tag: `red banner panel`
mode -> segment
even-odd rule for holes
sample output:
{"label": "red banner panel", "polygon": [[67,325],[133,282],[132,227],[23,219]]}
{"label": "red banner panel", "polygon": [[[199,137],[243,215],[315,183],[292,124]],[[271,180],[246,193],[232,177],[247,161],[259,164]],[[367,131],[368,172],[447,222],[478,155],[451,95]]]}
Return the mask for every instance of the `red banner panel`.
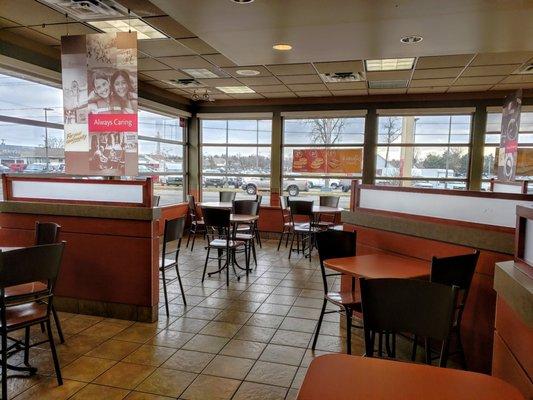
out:
{"label": "red banner panel", "polygon": [[303,149],[299,150],[293,150],[292,172],[306,173],[351,174],[360,173],[362,169],[362,149]]}

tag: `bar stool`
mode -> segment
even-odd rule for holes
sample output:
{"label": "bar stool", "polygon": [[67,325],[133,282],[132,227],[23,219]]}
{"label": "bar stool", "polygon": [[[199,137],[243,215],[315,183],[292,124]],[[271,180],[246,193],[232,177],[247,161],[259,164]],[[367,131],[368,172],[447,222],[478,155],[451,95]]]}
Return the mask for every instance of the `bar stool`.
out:
{"label": "bar stool", "polygon": [[[170,317],[167,289],[167,284],[172,284],[177,278],[180,288],[184,305],[187,305],[179,270],[178,259],[185,222],[185,217],[181,217],[173,219],[166,220],[161,253],[159,270],[162,278],[165,302],[166,316]],[[177,277],[170,280],[166,278],[166,271],[171,268],[175,268]],[[169,246],[173,247],[169,252]],[[172,256],[169,259],[168,256]]]}

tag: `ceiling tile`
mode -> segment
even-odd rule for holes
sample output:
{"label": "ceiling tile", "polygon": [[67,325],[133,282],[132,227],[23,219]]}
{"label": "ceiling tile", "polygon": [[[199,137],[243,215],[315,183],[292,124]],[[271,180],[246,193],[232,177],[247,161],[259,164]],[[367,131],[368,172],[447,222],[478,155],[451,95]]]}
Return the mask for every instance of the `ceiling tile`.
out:
{"label": "ceiling tile", "polygon": [[533,82],[533,74],[515,74],[517,75],[512,75],[503,79],[502,83],[508,84],[509,83],[522,83]]}
{"label": "ceiling tile", "polygon": [[233,78],[214,78],[212,79],[198,79],[198,81],[206,85],[211,87],[224,86],[243,86],[243,84]]}
{"label": "ceiling tile", "polygon": [[[54,25],[45,25],[44,28],[41,26],[36,26],[31,28],[42,33],[53,37],[60,40],[62,35],[63,36],[67,34],[67,24],[58,24]],[[69,35],[78,35],[96,33],[100,33],[97,30],[86,26],[80,23],[68,23],[68,29]]]}
{"label": "ceiling tile", "polygon": [[257,74],[252,77],[272,76],[272,74],[263,66],[251,65],[253,66],[243,66],[229,67],[223,68],[224,71],[237,78],[241,78],[242,76],[238,74],[237,73],[238,70],[254,70],[259,72],[258,76]]}
{"label": "ceiling tile", "polygon": [[9,20],[5,18],[0,17],[0,27],[2,28],[19,26],[21,25],[14,22]]}
{"label": "ceiling tile", "polygon": [[327,87],[323,84],[296,84],[292,85],[288,85],[288,87],[292,90],[297,92],[310,91],[316,91],[327,90]]}
{"label": "ceiling tile", "polygon": [[168,57],[172,56],[193,55],[194,53],[190,50],[184,46],[172,39],[152,39],[150,40],[144,40],[138,41],[138,46],[139,50],[154,57]]}
{"label": "ceiling tile", "polygon": [[272,76],[267,76],[263,77],[249,77],[247,78],[243,77],[239,77],[238,80],[244,84],[247,85],[278,85],[280,82],[276,77]]}
{"label": "ceiling tile", "polygon": [[448,92],[468,92],[473,91],[471,92],[480,91],[485,91],[489,89],[493,85],[465,85],[463,86],[453,86],[448,89]]}
{"label": "ceiling tile", "polygon": [[9,32],[11,32],[17,35],[20,35],[28,39],[35,41],[36,43],[43,44],[51,46],[56,45],[60,45],[60,40],[41,33],[30,28],[22,27],[16,28],[9,28]]}
{"label": "ceiling tile", "polygon": [[257,92],[262,93],[267,93],[284,92],[288,92],[290,91],[286,86],[282,85],[273,85],[259,86],[255,86],[251,85],[250,88]]}
{"label": "ceiling tile", "polygon": [[286,75],[299,75],[312,74],[316,74],[316,71],[310,63],[303,64],[283,64],[267,65],[267,68],[274,74],[279,76]]}
{"label": "ceiling tile", "polygon": [[189,38],[185,39],[180,39],[179,42],[190,49],[197,53],[201,55],[204,54],[210,54],[217,53],[217,50],[215,49],[199,38]]}
{"label": "ceiling tile", "polygon": [[144,71],[144,75],[146,75],[157,80],[161,80],[165,81],[179,79],[184,79],[191,78],[191,77],[181,72],[173,70],[164,70],[162,71]]}
{"label": "ceiling tile", "polygon": [[232,97],[227,94],[222,93],[220,94],[214,94],[210,96],[212,99],[219,100],[225,100],[232,99]]}
{"label": "ceiling tile", "polygon": [[525,89],[529,89],[533,88],[533,80],[530,82],[517,83],[501,84],[495,85],[490,89],[493,90],[506,90]]}
{"label": "ceiling tile", "polygon": [[195,35],[179,23],[169,16],[160,16],[158,17],[149,17],[143,18],[147,23],[171,37],[176,38],[183,38],[194,37]]}
{"label": "ceiling tile", "polygon": [[461,75],[461,77],[478,76],[504,75],[510,74],[516,70],[521,64],[512,64],[508,65],[503,65],[481,66],[477,66],[471,67],[473,66],[468,67]]}
{"label": "ceiling tile", "polygon": [[294,84],[315,83],[322,83],[322,79],[316,74],[312,75],[302,75],[284,76],[280,76],[278,77],[283,83],[288,84]]}
{"label": "ceiling tile", "polygon": [[230,96],[235,99],[259,99],[264,98],[261,94],[255,93],[241,93],[237,94],[231,94]]}
{"label": "ceiling tile", "polygon": [[332,90],[333,95],[336,96],[354,96],[365,95],[369,94],[367,89],[360,89],[358,90]]}
{"label": "ceiling tile", "polygon": [[439,79],[427,79],[413,80],[411,81],[409,86],[412,87],[422,87],[443,86],[448,86],[452,84],[454,80],[454,78],[443,78]]}
{"label": "ceiling tile", "polygon": [[206,88],[190,87],[192,88],[188,88],[180,89],[183,91],[187,93],[191,93],[192,94],[196,92],[199,94],[202,94],[206,92],[206,91],[210,94],[218,94],[223,93],[215,88]]}
{"label": "ceiling tile", "polygon": [[182,96],[187,96],[191,93],[189,93],[183,90],[175,88],[169,88],[171,89],[167,89],[167,91],[173,93],[178,94]]}
{"label": "ceiling tile", "polygon": [[[0,15],[20,24],[21,25],[38,25],[56,23],[62,23],[66,21],[66,18],[64,14],[53,9],[34,0],[19,0],[15,1],[11,0],[7,0],[3,1],[0,1]],[[68,19],[72,22],[72,18]]]}
{"label": "ceiling tile", "polygon": [[131,12],[141,17],[160,15],[166,14],[149,1],[143,0],[114,0],[126,8],[131,10]]}
{"label": "ceiling tile", "polygon": [[363,89],[366,90],[367,86],[366,81],[357,81],[355,82],[350,82],[330,83],[326,83],[326,86],[331,90],[359,90]]}
{"label": "ceiling tile", "polygon": [[149,84],[160,88],[167,89],[174,88],[175,90],[175,86],[167,82],[164,81],[154,80],[148,82]]}
{"label": "ceiling tile", "polygon": [[212,63],[220,67],[231,67],[236,65],[235,63],[223,55],[219,53],[215,53],[217,54],[209,54],[203,55],[203,57]]}
{"label": "ceiling tile", "polygon": [[457,67],[463,67],[473,58],[474,54],[464,54],[462,55],[452,55],[438,56],[420,57],[416,64],[416,69],[440,68]]}
{"label": "ceiling tile", "polygon": [[315,66],[319,73],[324,73],[347,72],[360,72],[364,71],[363,61],[359,60],[357,61],[352,61],[330,62],[326,62],[314,63],[314,67]]}
{"label": "ceiling tile", "polygon": [[521,64],[533,57],[533,51],[527,52],[512,52],[490,53],[486,53],[478,54],[470,66],[488,65],[507,64]]}
{"label": "ceiling tile", "polygon": [[271,92],[266,93],[262,93],[264,97],[271,98],[293,98],[298,96],[292,92],[287,91],[288,92],[283,92],[269,93]]}
{"label": "ceiling tile", "polygon": [[299,96],[297,97],[330,97],[331,95],[332,94],[328,91],[299,91],[301,92],[297,92],[295,93]]}
{"label": "ceiling tile", "polygon": [[408,80],[411,76],[412,70],[402,70],[400,71],[387,71],[367,72],[366,75],[367,81],[382,80]]}
{"label": "ceiling tile", "polygon": [[438,87],[440,86],[435,86],[433,87],[411,87],[407,89],[407,93],[445,93],[448,88],[448,86]]}
{"label": "ceiling tile", "polygon": [[370,95],[389,94],[404,94],[406,93],[406,89],[369,89],[369,93]]}
{"label": "ceiling tile", "polygon": [[484,77],[462,77],[458,78],[454,85],[464,86],[465,85],[476,85],[495,84],[500,82],[504,77],[505,76],[486,76]]}
{"label": "ceiling tile", "polygon": [[141,71],[167,70],[171,68],[155,59],[147,57],[148,58],[142,58],[137,61],[138,70]]}
{"label": "ceiling tile", "polygon": [[179,57],[160,57],[159,60],[164,63],[171,67],[176,69],[189,68],[209,68],[213,67],[213,65],[199,56],[181,56]]}
{"label": "ceiling tile", "polygon": [[424,79],[447,78],[456,78],[463,69],[464,68],[445,68],[423,69],[419,69],[417,68],[414,72],[413,79]]}

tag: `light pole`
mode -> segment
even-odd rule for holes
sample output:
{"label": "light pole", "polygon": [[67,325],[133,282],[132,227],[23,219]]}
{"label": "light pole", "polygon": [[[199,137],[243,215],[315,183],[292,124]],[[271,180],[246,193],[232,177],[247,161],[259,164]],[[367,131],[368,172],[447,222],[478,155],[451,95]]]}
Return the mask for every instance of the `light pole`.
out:
{"label": "light pole", "polygon": [[46,167],[46,172],[50,171],[49,170],[49,159],[48,140],[48,128],[47,121],[48,123],[47,116],[47,112],[49,111],[53,111],[53,108],[44,108],[45,118],[45,147]]}

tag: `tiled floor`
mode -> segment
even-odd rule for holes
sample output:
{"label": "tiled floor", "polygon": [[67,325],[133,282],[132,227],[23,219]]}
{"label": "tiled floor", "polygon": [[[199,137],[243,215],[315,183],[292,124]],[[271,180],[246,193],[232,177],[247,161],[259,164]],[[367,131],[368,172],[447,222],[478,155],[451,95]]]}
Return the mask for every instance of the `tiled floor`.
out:
{"label": "tiled floor", "polygon": [[[183,249],[180,257],[181,271],[186,292],[188,307],[183,306],[177,282],[169,288],[171,299],[171,316],[168,320],[162,307],[159,322],[151,324],[71,314],[60,314],[67,344],[57,346],[65,384],[59,388],[54,376],[50,353],[46,347],[32,349],[30,359],[32,364],[39,368],[38,376],[9,378],[10,398],[23,399],[107,399],[150,400],[175,398],[192,400],[227,399],[294,399],[310,362],[314,356],[330,352],[343,351],[343,331],[339,328],[339,314],[326,315],[315,353],[309,348],[322,300],[322,284],[316,256],[312,263],[295,255],[289,262],[286,248],[277,253],[275,241],[263,241],[263,249],[258,250],[258,265],[248,278],[232,279],[228,289],[225,284],[225,276],[216,275],[200,283],[205,253],[199,241],[193,252]],[[363,354],[363,341],[357,332],[352,340],[353,354]],[[33,339],[39,338],[40,330],[34,330]]]}

